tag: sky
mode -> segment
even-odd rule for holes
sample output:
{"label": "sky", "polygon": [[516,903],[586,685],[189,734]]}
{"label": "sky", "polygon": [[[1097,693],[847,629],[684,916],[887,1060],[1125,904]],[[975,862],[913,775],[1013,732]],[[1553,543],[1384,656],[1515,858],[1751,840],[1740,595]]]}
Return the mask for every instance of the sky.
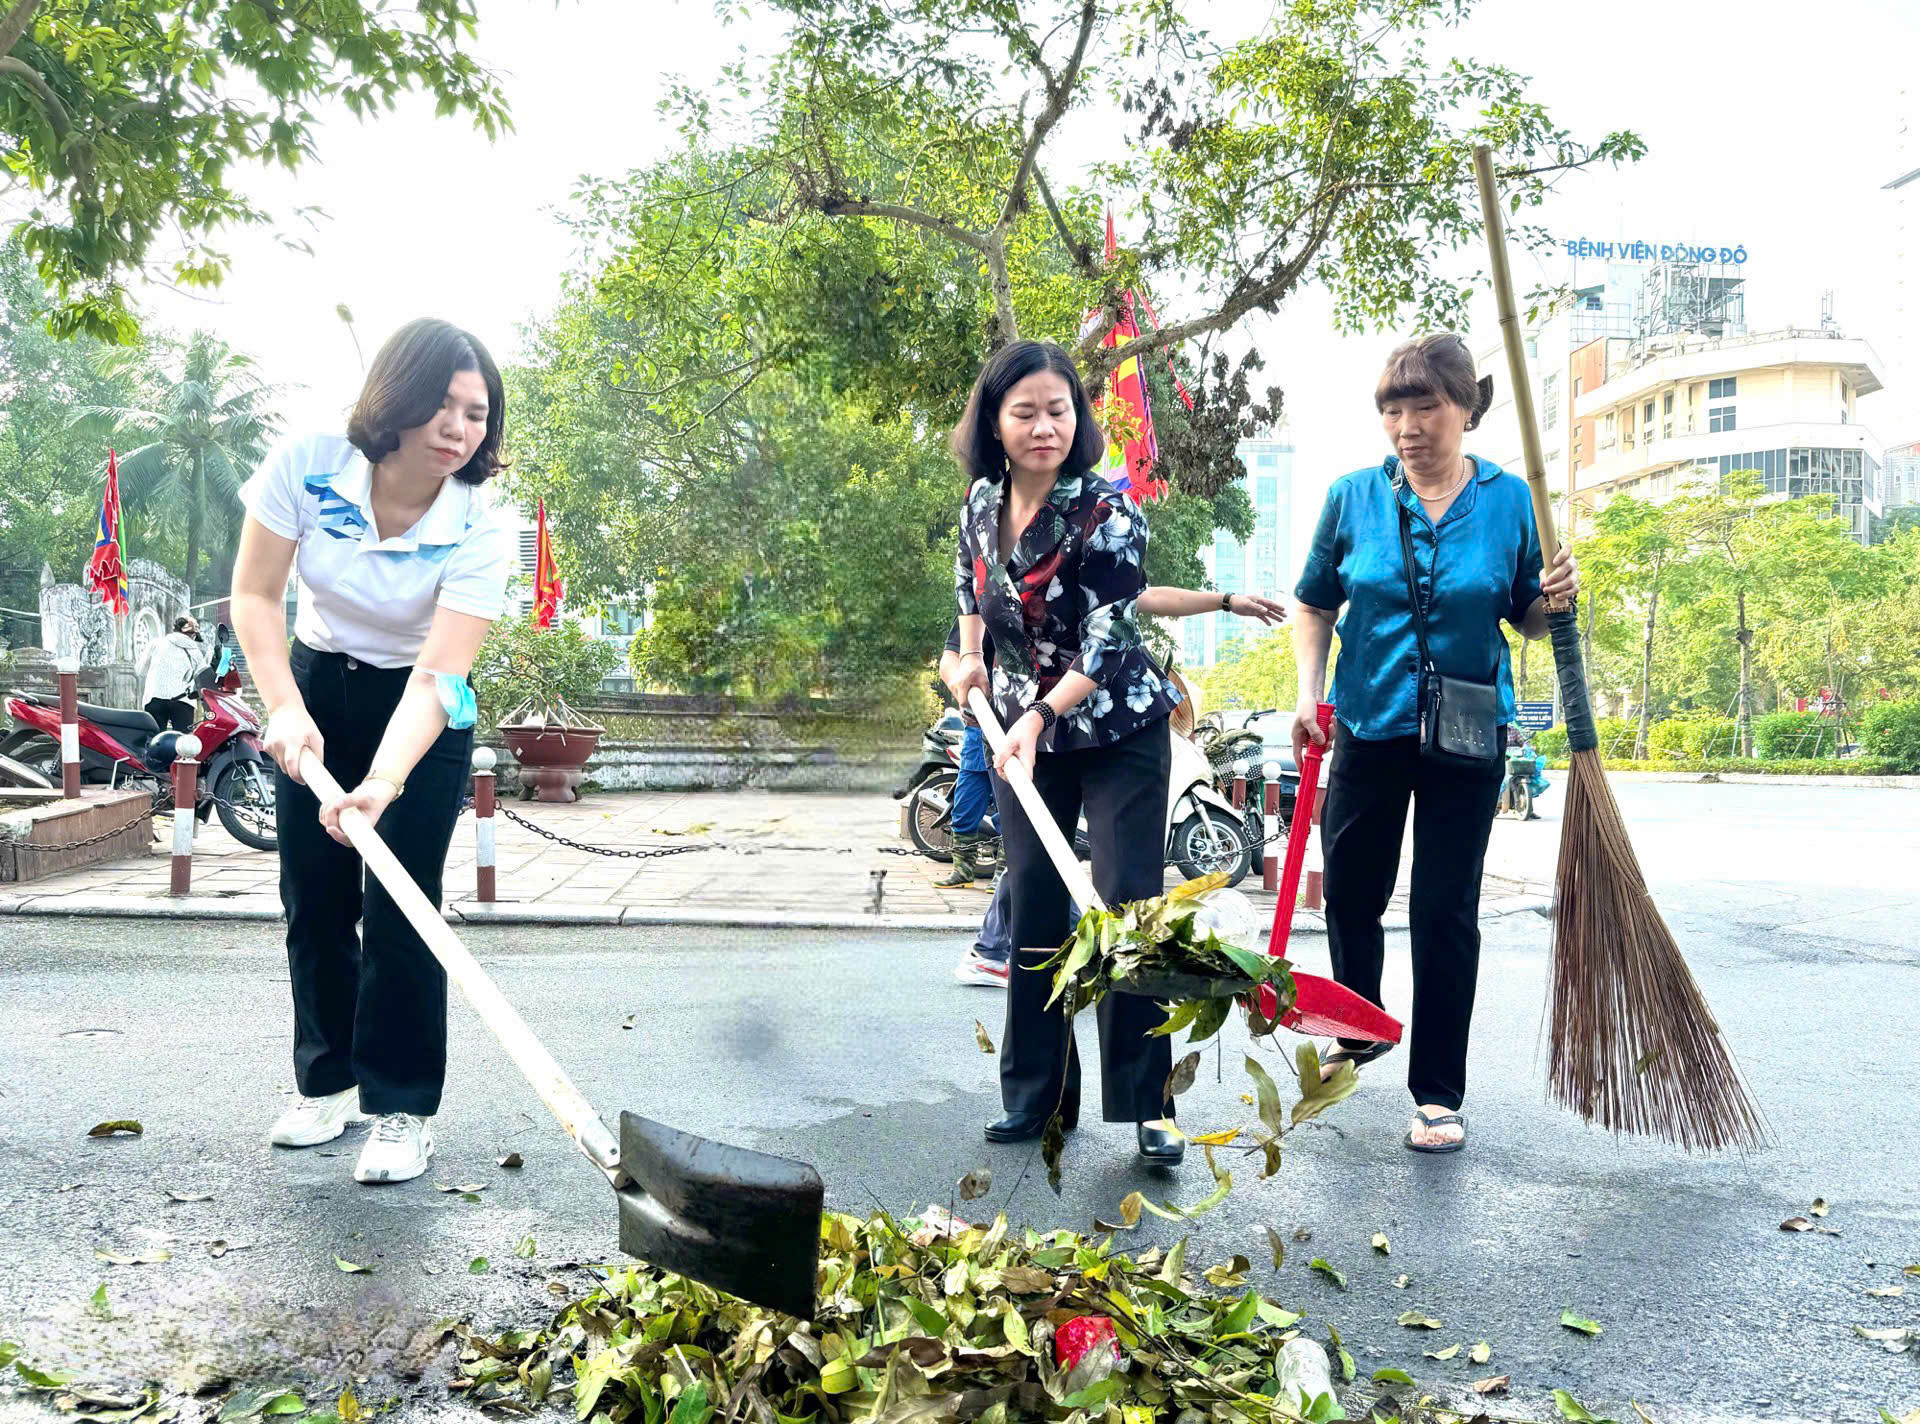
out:
{"label": "sky", "polygon": [[[579,174],[618,174],[668,153],[678,137],[654,106],[673,77],[704,81],[744,44],[769,45],[777,36],[738,23],[723,27],[707,0],[484,0],[476,55],[502,75],[517,129],[496,143],[415,100],[373,123],[326,114],[317,159],[295,173],[244,173],[241,186],[278,214],[315,205],[324,221],[227,235],[235,274],[213,294],[140,288],[142,311],[170,328],[205,327],[257,359],[266,379],[289,387],[283,405],[293,429],[337,429],[359,385],[362,358],[402,321],[432,313],[476,331],[503,362],[515,357],[523,324],[550,307],[578,254],[560,219]],[[1563,5],[1530,0],[1480,0],[1467,24],[1436,39],[1434,49],[1507,64],[1527,75],[1556,120],[1583,138],[1631,127],[1649,144],[1641,164],[1568,176],[1539,219],[1558,235],[1610,238],[1622,233],[1746,246],[1749,329],[1818,324],[1822,292],[1832,290],[1838,324],[1891,358],[1899,334],[1892,329],[1893,201],[1881,186],[1897,174],[1896,116],[1914,112],[1910,59],[1920,52],[1920,5],[1908,0],[1756,0],[1743,4],[1690,5],[1654,0]],[[1330,479],[1386,453],[1369,399],[1376,371],[1397,333],[1344,336],[1330,330],[1325,299],[1310,290],[1246,329],[1287,398],[1286,435],[1296,443],[1296,544]],[[1106,153],[1107,115],[1071,115],[1049,162],[1065,173]],[[1863,403],[1863,418],[1882,442],[1920,437],[1893,407],[1920,411],[1920,395],[1894,391]],[[1219,32],[1257,28],[1269,7],[1249,0],[1190,0]],[[1514,275],[1521,289],[1566,274],[1520,255]],[[1163,320],[1188,315],[1161,293]],[[294,251],[280,238],[299,234],[314,251]],[[334,311],[342,303],[356,319],[351,333]]]}

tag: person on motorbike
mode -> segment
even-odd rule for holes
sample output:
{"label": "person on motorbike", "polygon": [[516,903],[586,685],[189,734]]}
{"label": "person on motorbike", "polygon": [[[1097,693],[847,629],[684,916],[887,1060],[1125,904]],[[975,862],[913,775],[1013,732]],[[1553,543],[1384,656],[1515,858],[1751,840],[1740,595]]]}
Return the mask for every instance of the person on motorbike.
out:
{"label": "person on motorbike", "polygon": [[144,709],[164,731],[186,732],[194,723],[193,693],[195,676],[208,664],[210,653],[203,645],[198,621],[189,614],[175,618],[171,632],[147,646],[136,665],[136,672],[143,680],[142,697]]}
{"label": "person on motorbike", "polygon": [[[245,519],[233,578],[232,619],[268,715],[265,747],[276,763],[280,875],[294,1012],[293,1058],[299,1098],[270,1128],[275,1146],[307,1147],[333,1140],[352,1122],[376,1120],[353,1171],[360,1183],[405,1181],[426,1171],[446,1069],[446,976],[439,963],[351,848],[339,824],[348,808],[364,814],[432,903],[440,902],[443,867],[469,776],[475,704],[467,676],[483,638],[502,611],[514,555],[513,534],[482,498],[480,487],[500,469],[505,396],[496,366],[480,341],[445,322],[420,319],[396,331],[375,357],[344,434],[281,440],[242,489]],[[300,757],[311,751],[348,791],[321,803],[304,782]],[[290,655],[281,604],[288,573],[298,565],[298,607]]]}
{"label": "person on motorbike", "polygon": [[[972,863],[963,879],[958,870],[962,824],[973,830],[969,853],[976,861],[981,847],[997,838],[980,832],[980,824],[991,798],[985,742],[976,721],[963,711],[967,725],[953,803],[953,831],[956,871],[938,884],[944,887],[971,883],[978,873]],[[1150,584],[1140,595],[1135,606],[1142,615],[1176,618],[1224,611],[1271,627],[1285,622],[1285,604],[1258,594],[1213,592]],[[996,877],[991,899],[976,938],[954,969],[954,979],[961,984],[1005,988],[1009,979],[1012,941],[1005,900],[1004,876]],[[939,660],[938,673],[942,683],[951,684],[960,668],[960,626],[956,619]],[[993,667],[992,637],[983,633],[982,656],[986,669]],[[971,819],[963,823],[963,801]],[[967,789],[970,775],[977,779],[972,790]]]}

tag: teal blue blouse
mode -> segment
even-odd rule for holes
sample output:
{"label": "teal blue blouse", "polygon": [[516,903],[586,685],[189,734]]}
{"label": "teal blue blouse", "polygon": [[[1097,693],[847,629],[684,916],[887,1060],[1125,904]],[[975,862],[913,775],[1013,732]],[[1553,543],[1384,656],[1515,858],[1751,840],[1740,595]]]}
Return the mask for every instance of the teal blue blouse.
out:
{"label": "teal blue blouse", "polygon": [[1327,611],[1346,607],[1335,628],[1341,641],[1331,694],[1339,719],[1350,733],[1366,741],[1418,734],[1419,661],[1398,526],[1397,505],[1409,509],[1416,575],[1434,664],[1443,675],[1497,683],[1501,722],[1512,722],[1514,695],[1503,619],[1517,628],[1540,593],[1542,557],[1527,482],[1476,456],[1476,472],[1435,526],[1402,477],[1397,458],[1341,477],[1331,487],[1295,593],[1301,602]]}

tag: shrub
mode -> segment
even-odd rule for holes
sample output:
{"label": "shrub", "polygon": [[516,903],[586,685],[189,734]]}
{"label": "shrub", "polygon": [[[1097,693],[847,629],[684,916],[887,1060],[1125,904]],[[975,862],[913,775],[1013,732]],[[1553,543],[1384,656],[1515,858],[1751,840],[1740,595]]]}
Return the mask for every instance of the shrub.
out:
{"label": "shrub", "polygon": [[1692,759],[1737,758],[1739,754],[1738,725],[1735,719],[1720,717],[1702,717],[1687,721],[1684,743],[1685,756]]}
{"label": "shrub", "polygon": [[483,644],[472,669],[482,715],[490,723],[524,704],[541,713],[555,714],[561,702],[572,704],[589,700],[620,660],[619,650],[613,643],[587,637],[577,620],[561,619],[549,630],[539,630],[525,616],[497,621]]}
{"label": "shrub", "polygon": [[1637,719],[1605,717],[1595,720],[1599,751],[1604,758],[1633,759],[1637,736]]}
{"label": "shrub", "polygon": [[1550,761],[1561,760],[1568,756],[1567,730],[1562,723],[1532,735],[1531,743],[1538,755]]}
{"label": "shrub", "polygon": [[1649,759],[1655,763],[1669,762],[1690,756],[1686,742],[1691,723],[1682,718],[1672,718],[1655,724],[1649,729],[1648,745]]}
{"label": "shrub", "polygon": [[1864,716],[1861,723],[1862,748],[1871,756],[1886,759],[1902,773],[1920,773],[1920,699],[1877,703]]}
{"label": "shrub", "polygon": [[1762,760],[1806,759],[1835,756],[1838,749],[1833,720],[1813,712],[1776,712],[1756,719],[1754,726],[1755,751]]}

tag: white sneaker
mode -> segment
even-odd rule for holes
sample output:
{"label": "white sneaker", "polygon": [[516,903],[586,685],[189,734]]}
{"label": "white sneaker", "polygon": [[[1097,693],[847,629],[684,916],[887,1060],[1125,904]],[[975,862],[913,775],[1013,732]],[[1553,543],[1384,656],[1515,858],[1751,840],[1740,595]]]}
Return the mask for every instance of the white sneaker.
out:
{"label": "white sneaker", "polygon": [[434,1149],[432,1135],[426,1119],[406,1113],[392,1113],[379,1116],[355,1164],[354,1179],[362,1183],[386,1183],[410,1180],[424,1173]]}
{"label": "white sneaker", "polygon": [[357,1087],[351,1087],[338,1093],[319,1097],[302,1096],[276,1119],[270,1130],[269,1139],[273,1146],[297,1148],[319,1145],[337,1139],[348,1126],[371,1121],[369,1115],[359,1112]]}
{"label": "white sneaker", "polygon": [[975,948],[968,951],[954,970],[954,978],[958,983],[1005,989],[1009,985],[1010,973],[1007,961],[987,958]]}

